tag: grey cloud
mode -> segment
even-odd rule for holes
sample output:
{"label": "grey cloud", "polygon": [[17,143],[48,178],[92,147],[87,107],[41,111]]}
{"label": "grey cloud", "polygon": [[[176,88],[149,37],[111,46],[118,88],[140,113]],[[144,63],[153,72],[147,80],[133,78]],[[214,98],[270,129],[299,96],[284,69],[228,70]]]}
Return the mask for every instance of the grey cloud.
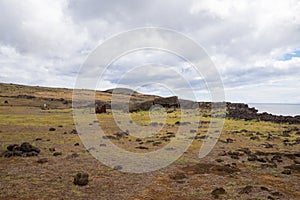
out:
{"label": "grey cloud", "polygon": [[[222,76],[223,82],[233,99],[239,98],[237,94],[229,91],[233,88],[250,88],[249,93],[256,94],[256,88],[250,85],[264,84],[285,78],[297,81],[299,76],[299,62],[293,58],[293,62],[287,61],[278,62],[285,54],[293,52],[300,47],[300,3],[294,0],[284,1],[241,1],[237,2],[227,1],[203,1],[193,0],[183,1],[165,0],[144,1],[136,0],[129,1],[79,0],[75,1],[67,0],[21,1],[13,0],[9,1],[1,0],[0,5],[0,64],[1,74],[0,81],[55,86],[73,86],[76,78],[76,74],[87,56],[97,45],[113,35],[130,29],[147,26],[155,26],[167,28],[184,33],[204,47],[213,59]],[[118,77],[134,66],[150,63],[173,66],[187,78],[193,88],[198,91],[206,91],[205,82],[179,59],[163,54],[151,54],[143,52],[123,59],[110,68],[103,80],[103,84],[107,87],[114,85]],[[165,71],[160,69],[153,74],[145,77],[145,81],[155,80],[182,90],[186,87],[184,83]],[[137,71],[134,77],[128,77],[123,86],[128,87],[139,77],[144,76],[142,72]],[[86,73],[91,74],[98,73],[97,68]],[[286,84],[285,88],[291,88],[290,84]],[[268,97],[272,102],[275,98]],[[300,98],[293,95],[294,99]],[[270,88],[275,91],[275,87]],[[279,96],[276,101],[280,101]]]}

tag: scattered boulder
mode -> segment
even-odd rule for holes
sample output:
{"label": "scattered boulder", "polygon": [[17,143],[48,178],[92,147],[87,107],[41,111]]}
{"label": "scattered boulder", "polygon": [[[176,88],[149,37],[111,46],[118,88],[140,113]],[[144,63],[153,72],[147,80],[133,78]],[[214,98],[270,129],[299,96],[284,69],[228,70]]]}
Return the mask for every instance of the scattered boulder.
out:
{"label": "scattered boulder", "polygon": [[298,153],[294,153],[295,158],[296,157],[300,157],[300,152],[296,152]]}
{"label": "scattered boulder", "polygon": [[273,145],[267,142],[266,143],[262,145],[266,148],[273,148]]}
{"label": "scattered boulder", "polygon": [[285,169],[289,169],[293,171],[293,172],[300,173],[300,164],[294,164],[284,167]]}
{"label": "scattered boulder", "polygon": [[[160,137],[160,139],[167,142],[170,141],[170,138],[173,137],[172,135],[162,136],[162,137]],[[175,136],[174,137],[175,137]]]}
{"label": "scattered boulder", "polygon": [[86,173],[79,173],[75,175],[73,183],[76,185],[80,186],[84,186],[88,184],[89,182],[89,175]]}
{"label": "scattered boulder", "polygon": [[232,155],[231,156],[233,155],[238,156],[243,156],[244,154],[238,151],[228,151],[228,155]]}
{"label": "scattered boulder", "polygon": [[242,188],[239,193],[240,194],[248,194],[252,192],[253,188],[253,186],[247,186],[243,188]]}
{"label": "scattered boulder", "polygon": [[289,137],[290,137],[292,136],[288,133],[292,132],[288,130],[289,131],[283,131],[283,133],[278,136]]}
{"label": "scattered boulder", "polygon": [[156,141],[152,143],[153,146],[157,146],[163,143],[159,141]]}
{"label": "scattered boulder", "polygon": [[152,122],[148,125],[153,126],[158,126],[160,124],[157,122]]}
{"label": "scattered boulder", "polygon": [[240,156],[233,154],[235,155],[231,155],[232,160],[233,159],[237,159],[238,161],[239,157]]}
{"label": "scattered boulder", "polygon": [[249,138],[252,140],[257,140],[261,139],[257,136],[253,136]]}
{"label": "scattered boulder", "polygon": [[127,138],[128,134],[129,133],[123,132],[118,132],[113,135],[115,135],[117,139],[126,138]]}
{"label": "scattered boulder", "polygon": [[214,189],[211,193],[216,199],[217,197],[218,199],[219,195],[223,195],[227,193],[226,192],[224,188],[221,187],[219,188]]}
{"label": "scattered boulder", "polygon": [[102,136],[103,139],[118,140],[118,138],[114,136],[110,135],[105,135],[107,136]]}
{"label": "scattered boulder", "polygon": [[221,152],[217,155],[220,156],[226,156],[228,154],[224,151],[222,152]]}
{"label": "scattered boulder", "polygon": [[114,166],[113,169],[116,170],[122,170],[124,168],[120,165],[116,165],[118,166]]}
{"label": "scattered boulder", "polygon": [[239,148],[241,149],[237,149],[237,151],[240,151],[248,155],[252,154],[251,153],[251,150],[248,148]]}
{"label": "scattered boulder", "polygon": [[134,148],[140,149],[144,149],[145,150],[150,149],[148,147],[142,146],[138,146]]}
{"label": "scattered boulder", "polygon": [[54,152],[53,155],[53,156],[57,157],[55,156],[61,156],[62,154],[62,152]]}
{"label": "scattered boulder", "polygon": [[47,158],[42,158],[38,160],[37,159],[37,163],[43,164],[49,161],[48,160]]}
{"label": "scattered boulder", "polygon": [[192,123],[189,122],[182,122],[178,121],[174,123],[176,124],[174,125],[187,125]]}
{"label": "scattered boulder", "polygon": [[91,147],[86,150],[87,152],[96,151],[96,148],[95,147]]}
{"label": "scattered boulder", "polygon": [[276,191],[271,193],[274,197],[275,196],[279,197],[277,196],[283,196],[283,194],[279,192]]}
{"label": "scattered boulder", "polygon": [[274,155],[271,159],[272,162],[276,161],[279,162],[283,162],[282,157],[279,155]]}
{"label": "scattered boulder", "polygon": [[285,153],[284,156],[292,160],[295,160],[296,158],[297,157],[293,154],[289,153]]}
{"label": "scattered boulder", "polygon": [[167,133],[167,137],[175,137],[176,136],[174,132],[167,132],[166,135]]}
{"label": "scattered boulder", "polygon": [[180,172],[176,172],[175,174],[170,176],[170,178],[176,181],[181,183],[182,181],[182,179],[186,179],[188,177],[184,174],[186,173]]}
{"label": "scattered boulder", "polygon": [[6,100],[3,102],[6,104],[8,104],[8,101]]}
{"label": "scattered boulder", "polygon": [[70,157],[72,158],[76,158],[80,156],[78,153],[74,152],[75,153],[72,153]]}
{"label": "scattered boulder", "polygon": [[257,159],[258,162],[266,163],[267,161],[267,159],[262,157],[258,158]]}
{"label": "scattered boulder", "polygon": [[262,186],[259,188],[263,191],[270,191],[270,189],[264,186]]}
{"label": "scattered boulder", "polygon": [[291,170],[290,169],[286,169],[280,173],[287,175],[291,175]]}
{"label": "scattered boulder", "polygon": [[227,138],[226,141],[226,143],[233,143],[233,139],[229,138]]}
{"label": "scattered boulder", "polygon": [[75,129],[74,129],[70,131],[70,134],[78,134],[77,130]]}
{"label": "scattered boulder", "polygon": [[277,168],[277,164],[275,163],[264,163],[259,166],[263,169],[270,168]]}

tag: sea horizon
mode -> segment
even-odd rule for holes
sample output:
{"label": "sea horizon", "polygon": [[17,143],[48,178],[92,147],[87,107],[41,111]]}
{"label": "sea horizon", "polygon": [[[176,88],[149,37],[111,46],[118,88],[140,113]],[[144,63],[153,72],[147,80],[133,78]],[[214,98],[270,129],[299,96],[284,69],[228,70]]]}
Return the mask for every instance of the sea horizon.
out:
{"label": "sea horizon", "polygon": [[247,103],[249,107],[255,107],[258,111],[260,113],[266,112],[272,114],[276,115],[291,116],[295,116],[300,115],[300,103]]}

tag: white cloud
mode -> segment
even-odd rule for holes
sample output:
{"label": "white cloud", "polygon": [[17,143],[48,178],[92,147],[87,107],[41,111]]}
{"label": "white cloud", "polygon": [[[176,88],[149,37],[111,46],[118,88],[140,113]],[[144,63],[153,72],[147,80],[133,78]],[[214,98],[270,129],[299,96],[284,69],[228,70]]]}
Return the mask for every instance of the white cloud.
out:
{"label": "white cloud", "polygon": [[[300,102],[300,94],[295,91],[299,86],[300,64],[299,57],[293,57],[288,60],[283,59],[287,53],[291,54],[300,49],[300,2],[296,0],[279,1],[264,0],[250,1],[222,1],[218,0],[204,1],[195,0],[181,1],[168,0],[164,1],[155,0],[151,1],[142,1],[138,0],[126,1],[79,0],[75,1],[67,0],[47,0],[43,1],[33,0],[20,1],[14,0],[0,0],[0,81],[39,85],[58,86],[65,87],[74,85],[76,73],[86,57],[96,45],[115,34],[134,28],[148,26],[155,26],[169,28],[184,33],[203,46],[211,57],[220,72],[226,88],[227,100],[249,102]],[[159,55],[136,54],[135,57],[130,57],[122,61],[122,69],[113,67],[110,73],[117,77],[133,65],[143,65],[149,60],[155,61],[159,64],[178,65],[178,71],[182,70],[184,63],[166,56]],[[185,74],[194,86],[204,94],[203,88],[196,84],[195,80],[200,78],[192,73]],[[179,87],[181,83],[171,77],[159,80],[163,83]],[[115,84],[111,80],[105,79],[102,86],[110,87]],[[157,74],[164,73],[160,70],[156,70]]]}

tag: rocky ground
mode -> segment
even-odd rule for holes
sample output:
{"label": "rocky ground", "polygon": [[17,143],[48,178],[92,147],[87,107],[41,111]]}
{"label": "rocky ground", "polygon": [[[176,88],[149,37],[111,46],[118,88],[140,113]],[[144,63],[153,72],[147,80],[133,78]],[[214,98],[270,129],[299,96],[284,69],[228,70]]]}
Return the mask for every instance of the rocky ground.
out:
{"label": "rocky ground", "polygon": [[[0,199],[127,199],[136,200],[150,199],[251,199],[300,199],[300,125],[291,123],[278,123],[254,120],[234,119],[226,119],[220,139],[212,151],[204,158],[198,159],[199,150],[207,134],[210,118],[206,116],[193,116],[188,120],[192,124],[196,124],[198,129],[189,131],[197,134],[189,149],[175,162],[167,167],[153,172],[138,174],[120,172],[121,166],[112,169],[102,164],[89,153],[94,149],[86,150],[81,141],[74,125],[71,109],[64,106],[63,100],[55,102],[44,98],[33,100],[29,98],[11,97],[4,95],[0,99],[0,159]],[[179,126],[188,126],[189,123],[180,123],[180,111],[170,111],[165,125],[160,124],[160,120],[151,123],[148,112],[144,111],[131,113],[132,121],[128,121],[128,125],[134,122],[147,127],[161,127],[160,131],[152,137],[146,138],[137,138],[119,129],[110,112],[97,115],[98,121],[102,127],[106,134],[106,139],[127,150],[144,153],[156,150],[167,144],[174,138]],[[44,101],[62,106],[44,110],[35,105]],[[107,152],[107,147],[99,142],[100,148]]]}

